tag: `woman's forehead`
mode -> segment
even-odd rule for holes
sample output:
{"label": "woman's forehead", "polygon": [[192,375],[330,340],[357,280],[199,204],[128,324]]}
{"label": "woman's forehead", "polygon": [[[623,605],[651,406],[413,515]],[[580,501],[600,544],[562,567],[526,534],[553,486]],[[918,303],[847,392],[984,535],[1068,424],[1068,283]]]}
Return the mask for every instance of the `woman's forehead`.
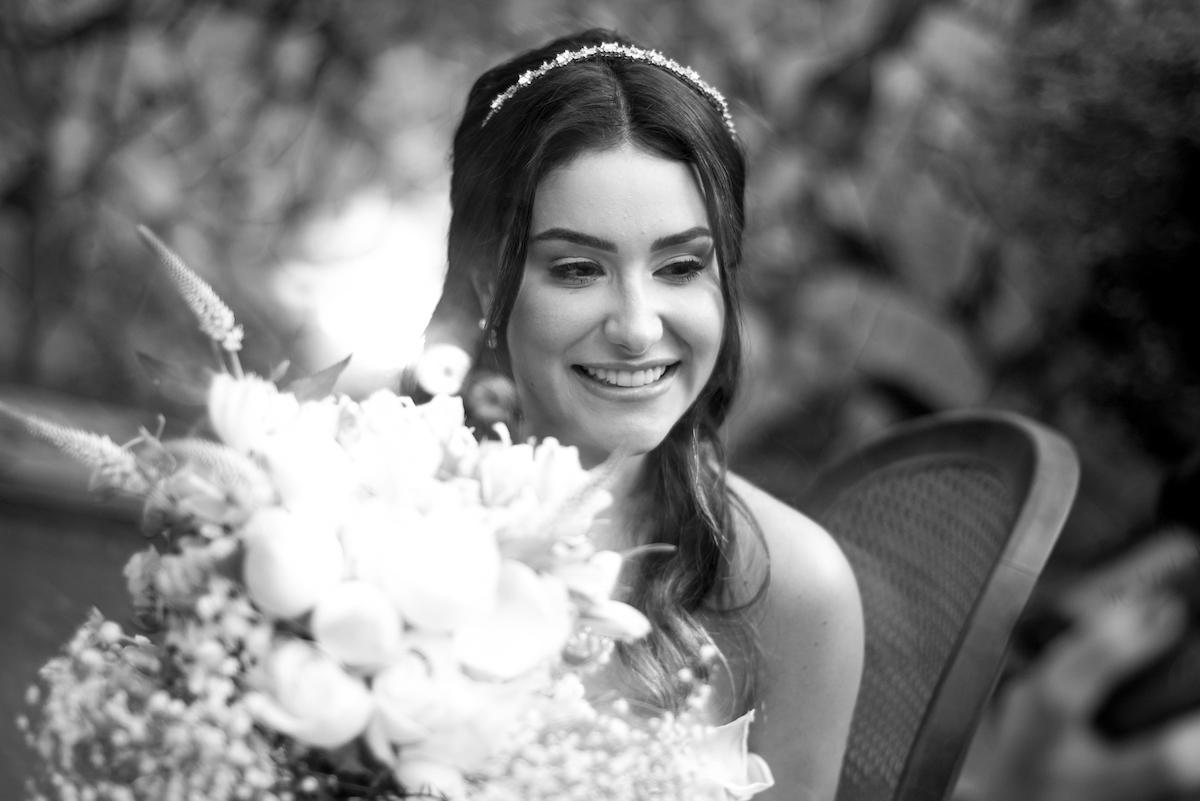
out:
{"label": "woman's forehead", "polygon": [[531,225],[532,236],[550,228],[564,228],[602,235],[645,236],[708,226],[707,211],[694,168],[690,164],[653,154],[627,143],[616,148],[586,151],[548,173],[539,184],[535,195]]}

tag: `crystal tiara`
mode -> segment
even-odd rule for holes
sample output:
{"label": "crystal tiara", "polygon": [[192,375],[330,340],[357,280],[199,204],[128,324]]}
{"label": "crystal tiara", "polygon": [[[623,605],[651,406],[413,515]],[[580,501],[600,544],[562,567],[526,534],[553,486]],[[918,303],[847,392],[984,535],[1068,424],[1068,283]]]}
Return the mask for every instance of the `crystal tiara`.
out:
{"label": "crystal tiara", "polygon": [[504,104],[522,89],[556,68],[595,57],[615,57],[637,62],[647,63],[668,71],[683,79],[701,92],[721,114],[724,124],[732,136],[736,137],[737,132],[726,100],[718,90],[701,79],[697,72],[691,68],[682,65],[659,52],[613,42],[605,42],[600,44],[561,52],[554,58],[543,63],[538,67],[522,73],[515,83],[499,94],[492,100],[489,111],[480,126],[485,126]]}

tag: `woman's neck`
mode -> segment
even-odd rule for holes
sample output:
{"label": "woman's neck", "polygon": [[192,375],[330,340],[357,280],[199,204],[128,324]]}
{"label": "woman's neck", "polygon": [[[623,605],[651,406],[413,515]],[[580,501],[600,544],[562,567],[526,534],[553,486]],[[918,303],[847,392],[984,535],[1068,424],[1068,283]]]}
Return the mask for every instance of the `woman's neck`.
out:
{"label": "woman's neck", "polygon": [[638,521],[643,517],[640,511],[645,489],[645,454],[617,455],[593,467],[602,478],[602,484],[612,495],[612,503],[599,517],[600,524],[592,535],[598,548],[622,551],[644,544],[643,537]]}

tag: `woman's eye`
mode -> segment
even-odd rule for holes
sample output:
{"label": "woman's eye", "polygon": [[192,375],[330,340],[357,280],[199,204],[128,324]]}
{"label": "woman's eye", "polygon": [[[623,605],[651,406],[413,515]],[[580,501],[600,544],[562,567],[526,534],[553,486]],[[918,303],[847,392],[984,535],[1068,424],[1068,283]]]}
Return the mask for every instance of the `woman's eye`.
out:
{"label": "woman's eye", "polygon": [[705,270],[705,263],[698,258],[686,258],[670,262],[657,270],[656,274],[668,280],[679,282],[684,282],[692,280]]}
{"label": "woman's eye", "polygon": [[584,285],[602,276],[602,270],[599,265],[589,261],[572,261],[552,264],[549,269],[550,275],[556,280],[569,285]]}

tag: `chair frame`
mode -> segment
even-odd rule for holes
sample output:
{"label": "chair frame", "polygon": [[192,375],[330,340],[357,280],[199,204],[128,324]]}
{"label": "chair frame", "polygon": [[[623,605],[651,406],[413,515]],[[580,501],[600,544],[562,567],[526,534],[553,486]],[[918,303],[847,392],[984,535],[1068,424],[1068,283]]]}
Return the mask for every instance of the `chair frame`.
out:
{"label": "chair frame", "polygon": [[1079,464],[1074,448],[1061,434],[1018,413],[986,409],[965,409],[938,413],[903,423],[869,442],[818,476],[800,508],[818,521],[840,497],[873,472],[906,461],[928,457],[958,455],[985,462],[1000,473],[1019,504],[1010,535],[967,618],[951,656],[935,685],[933,695],[918,728],[893,795],[894,801],[941,801],[950,795],[973,734],[999,678],[1013,630],[1069,514],[1079,483]]}

